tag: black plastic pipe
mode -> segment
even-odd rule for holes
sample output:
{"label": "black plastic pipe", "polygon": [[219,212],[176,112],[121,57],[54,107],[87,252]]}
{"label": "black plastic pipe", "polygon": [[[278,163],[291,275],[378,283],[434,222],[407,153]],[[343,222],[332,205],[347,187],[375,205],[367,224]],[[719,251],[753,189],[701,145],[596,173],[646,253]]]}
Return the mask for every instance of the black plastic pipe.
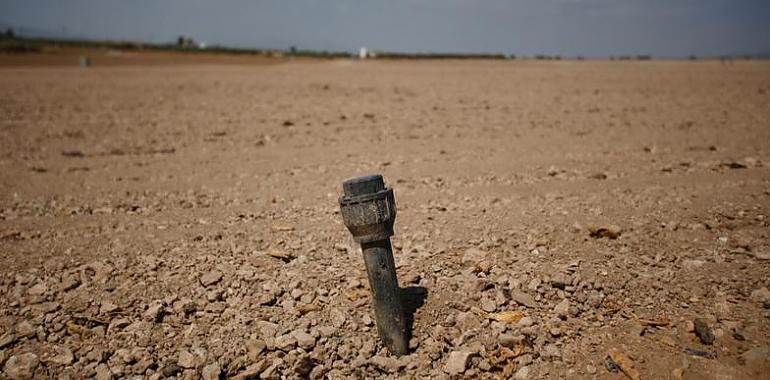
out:
{"label": "black plastic pipe", "polygon": [[395,202],[392,188],[386,188],[382,175],[371,175],[349,179],[343,182],[343,195],[339,200],[343,221],[355,239],[361,246],[368,275],[379,336],[391,354],[399,356],[408,354],[408,339],[407,324],[399,289],[390,239],[393,234],[393,226],[396,214]]}

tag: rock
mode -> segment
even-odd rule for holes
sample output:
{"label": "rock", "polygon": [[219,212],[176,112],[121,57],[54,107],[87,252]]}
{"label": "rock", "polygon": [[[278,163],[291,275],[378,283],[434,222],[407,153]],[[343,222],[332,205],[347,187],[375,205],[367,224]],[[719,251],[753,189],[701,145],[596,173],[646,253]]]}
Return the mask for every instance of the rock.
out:
{"label": "rock", "polygon": [[394,373],[403,367],[397,359],[393,357],[386,357],[378,355],[373,357],[369,360],[370,364],[379,369],[390,373]]}
{"label": "rock", "polygon": [[694,323],[694,327],[695,333],[702,343],[706,345],[713,345],[715,338],[711,330],[708,325],[704,320],[700,318],[696,318],[693,323]]}
{"label": "rock", "polygon": [[153,322],[159,322],[162,320],[165,313],[164,307],[161,301],[156,300],[151,303],[148,308],[143,315],[143,317],[146,321]]}
{"label": "rock", "polygon": [[306,355],[302,355],[304,356],[299,357],[294,364],[293,369],[295,373],[302,377],[307,377],[315,367],[315,363],[312,358]]}
{"label": "rock", "polygon": [[593,375],[594,374],[597,372],[597,368],[594,366],[590,364],[589,363],[586,367],[586,373]]}
{"label": "rock", "polygon": [[294,348],[297,343],[297,339],[295,338],[293,334],[286,334],[281,336],[280,336],[275,339],[275,347],[284,351],[288,351]]}
{"label": "rock", "polygon": [[25,320],[21,322],[16,326],[16,330],[17,336],[25,338],[31,338],[36,336],[36,330],[34,326],[29,322]]}
{"label": "rock", "polygon": [[521,334],[517,336],[509,334],[502,334],[498,336],[498,341],[501,346],[512,349],[521,344],[527,338]]}
{"label": "rock", "polygon": [[525,380],[529,378],[530,367],[528,366],[524,366],[517,370],[517,372],[513,375],[513,379],[518,380]]}
{"label": "rock", "polygon": [[230,379],[235,380],[250,380],[257,379],[262,371],[266,368],[267,364],[267,360],[262,360],[260,361],[245,368],[245,369],[234,376],[230,377]]}
{"label": "rock", "polygon": [[497,305],[494,301],[487,297],[483,297],[481,301],[481,309],[487,312],[493,312],[497,309]]}
{"label": "rock", "polygon": [[214,363],[207,365],[202,369],[201,376],[202,380],[219,380],[222,372],[221,366],[217,363]]}
{"label": "rock", "polygon": [[114,378],[113,374],[107,364],[102,363],[97,366],[95,370],[96,374],[95,379],[98,380],[110,380]]}
{"label": "rock", "polygon": [[200,279],[200,283],[205,287],[207,287],[213,285],[217,283],[222,280],[223,274],[217,271],[209,271],[201,276]]}
{"label": "rock", "polygon": [[110,314],[115,312],[119,310],[121,308],[115,304],[109,301],[105,301],[101,303],[100,310],[100,314]]}
{"label": "rock", "polygon": [[0,336],[0,349],[4,349],[4,348],[13,344],[18,340],[18,337],[14,334],[10,332],[6,332],[1,338]]}
{"label": "rock", "polygon": [[65,347],[61,347],[56,349],[56,355],[51,357],[46,361],[49,363],[58,364],[56,365],[65,366],[70,365],[74,360],[74,354],[69,348]]}
{"label": "rock", "polygon": [[47,287],[42,283],[37,283],[37,284],[28,289],[28,294],[31,296],[40,296],[44,295],[47,291]]}
{"label": "rock", "polygon": [[182,372],[183,370],[182,368],[175,363],[167,363],[160,371],[160,373],[162,377],[173,377]]}
{"label": "rock", "polygon": [[4,373],[7,378],[13,380],[26,380],[34,378],[34,373],[40,363],[38,356],[32,353],[25,353],[11,356],[5,364]]}
{"label": "rock", "polygon": [[556,288],[559,289],[563,289],[567,286],[571,284],[571,278],[565,274],[560,273],[555,275],[554,276],[551,280],[551,285]]}
{"label": "rock", "polygon": [[751,300],[760,303],[765,303],[770,302],[770,289],[769,291],[767,287],[763,287],[755,290],[751,292],[750,298]]}
{"label": "rock", "polygon": [[524,316],[516,325],[516,327],[520,328],[524,328],[532,326],[535,322],[533,318],[529,316]]}
{"label": "rock", "polygon": [[744,352],[739,358],[741,361],[747,364],[761,363],[766,361],[770,359],[769,355],[770,353],[770,349],[767,347],[757,347]]}
{"label": "rock", "polygon": [[567,317],[569,313],[569,311],[570,305],[569,300],[565,299],[558,304],[554,307],[554,311],[559,317],[563,319]]}
{"label": "rock", "polygon": [[186,350],[179,351],[177,358],[177,365],[183,368],[190,369],[196,367],[196,359],[193,354]]}
{"label": "rock", "polygon": [[602,238],[617,239],[622,233],[622,227],[615,225],[609,225],[605,226],[588,226],[589,236],[596,238]]}
{"label": "rock", "polygon": [[110,322],[109,329],[112,330],[119,330],[124,328],[130,325],[132,323],[126,318],[116,318]]}
{"label": "rock", "polygon": [[469,362],[472,353],[468,351],[452,351],[450,354],[446,364],[444,367],[444,371],[450,375],[457,375],[462,374],[465,370]]}
{"label": "rock", "polygon": [[510,292],[511,299],[518,304],[524,306],[528,308],[533,308],[537,307],[537,303],[534,298],[530,295],[518,290],[514,290]]}
{"label": "rock", "polygon": [[312,350],[316,343],[315,338],[304,331],[300,330],[297,330],[293,332],[294,339],[295,338],[298,345],[302,348],[306,350]]}
{"label": "rock", "polygon": [[260,331],[263,338],[267,338],[274,337],[277,333],[280,326],[277,324],[267,321],[259,320],[261,321],[257,321],[257,327]]}

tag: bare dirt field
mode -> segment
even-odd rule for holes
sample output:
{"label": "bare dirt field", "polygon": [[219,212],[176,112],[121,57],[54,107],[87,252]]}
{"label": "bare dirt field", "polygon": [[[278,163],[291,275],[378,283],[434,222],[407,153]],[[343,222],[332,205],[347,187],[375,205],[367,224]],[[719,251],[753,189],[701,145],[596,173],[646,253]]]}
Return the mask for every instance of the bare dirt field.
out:
{"label": "bare dirt field", "polygon": [[[93,66],[5,67],[0,74],[0,378],[240,378],[304,378],[727,379],[768,378],[770,358],[770,62],[719,62],[339,61],[174,65]],[[407,289],[414,322],[410,356],[390,357],[378,340],[361,252],[342,223],[337,201],[343,178],[380,172],[394,189],[398,211],[393,242],[400,284]]]}

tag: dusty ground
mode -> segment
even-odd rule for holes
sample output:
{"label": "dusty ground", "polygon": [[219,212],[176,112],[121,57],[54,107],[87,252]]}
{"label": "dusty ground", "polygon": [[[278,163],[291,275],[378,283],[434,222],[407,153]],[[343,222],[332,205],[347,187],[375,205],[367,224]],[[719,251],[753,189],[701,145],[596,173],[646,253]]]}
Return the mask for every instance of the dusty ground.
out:
{"label": "dusty ground", "polygon": [[[0,375],[9,378],[218,378],[430,378],[626,378],[617,368],[633,362],[642,379],[762,379],[770,367],[770,63],[654,62],[376,62],[324,61],[312,64],[147,66],[12,68],[0,69]],[[426,292],[428,298],[415,300],[413,354],[394,360],[378,345],[362,258],[337,212],[343,178],[381,172],[395,191],[399,211],[393,240],[401,285]],[[490,320],[509,310],[510,322]]]}

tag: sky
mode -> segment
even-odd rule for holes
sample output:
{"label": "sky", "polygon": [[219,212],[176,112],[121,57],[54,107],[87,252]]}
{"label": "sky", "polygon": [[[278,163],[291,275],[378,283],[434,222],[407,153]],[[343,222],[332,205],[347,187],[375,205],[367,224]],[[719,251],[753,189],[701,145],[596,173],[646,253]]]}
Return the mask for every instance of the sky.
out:
{"label": "sky", "polygon": [[770,0],[360,0],[4,0],[0,0],[0,28],[12,27],[23,34],[40,34],[82,38],[161,42],[175,41],[179,35],[189,35],[199,42],[249,48],[286,49],[293,45],[299,49],[355,51],[362,46],[381,51],[423,52],[496,53],[523,55],[556,54],[567,56],[599,56],[648,54],[658,57],[705,56],[770,53]]}

